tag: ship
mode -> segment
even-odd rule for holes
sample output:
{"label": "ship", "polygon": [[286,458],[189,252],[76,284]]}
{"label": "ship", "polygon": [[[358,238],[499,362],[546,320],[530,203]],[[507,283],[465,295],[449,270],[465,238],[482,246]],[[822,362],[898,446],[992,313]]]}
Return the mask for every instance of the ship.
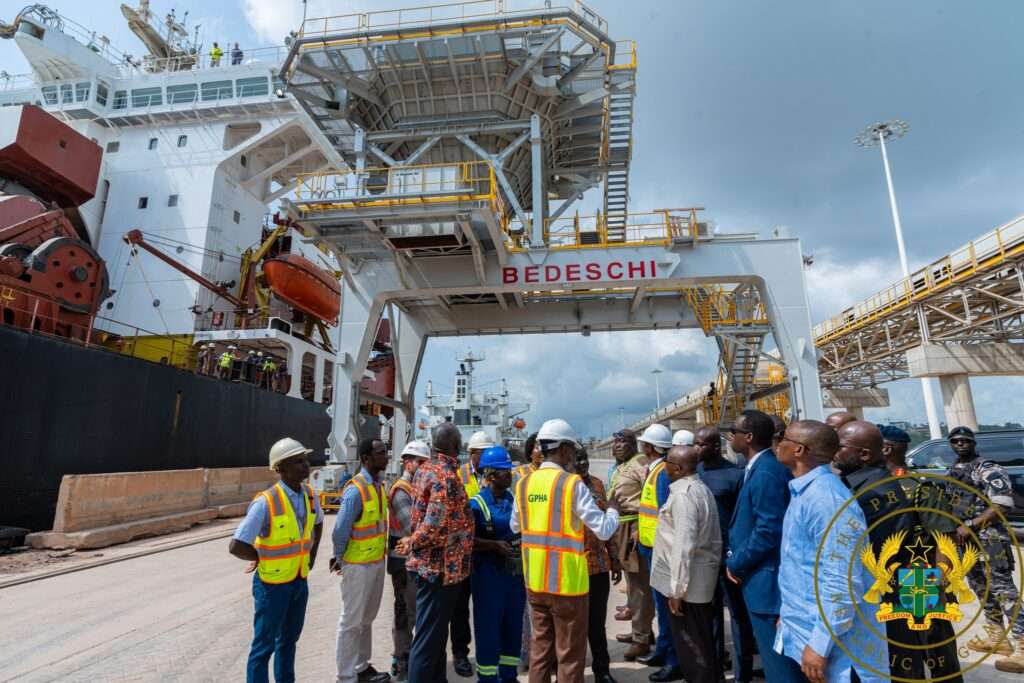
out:
{"label": "ship", "polygon": [[[213,58],[185,16],[159,15],[147,0],[120,9],[145,50],[141,57],[120,51],[104,36],[40,4],[28,6],[8,23],[0,16],[0,38],[13,41],[30,65],[30,74],[0,73],[0,350],[4,358],[4,396],[0,400],[7,465],[0,489],[7,502],[0,523],[36,530],[50,527],[62,475],[203,467],[265,466],[270,444],[291,435],[314,449],[314,463],[326,460],[341,301],[338,263],[301,227],[272,213],[272,206],[308,174],[341,164],[337,151],[320,135],[306,111],[279,87],[278,73],[288,50],[283,46],[224,50],[223,58]],[[386,319],[381,325],[366,382],[372,396],[393,397],[393,362]],[[365,402],[366,434],[379,434],[392,410]]]}
{"label": "ship", "polygon": [[423,418],[417,425],[423,438],[429,441],[430,434],[434,427],[446,422],[455,423],[461,434],[464,447],[475,432],[482,431],[488,435],[493,443],[504,446],[511,452],[521,454],[527,437],[525,421],[522,416],[530,409],[528,404],[512,406],[506,379],[498,379],[498,392],[480,391],[474,384],[474,369],[476,364],[486,360],[486,356],[469,351],[456,358],[457,367],[454,373],[452,389],[449,399],[445,401],[434,391],[433,380],[427,380],[425,403],[420,410]]}

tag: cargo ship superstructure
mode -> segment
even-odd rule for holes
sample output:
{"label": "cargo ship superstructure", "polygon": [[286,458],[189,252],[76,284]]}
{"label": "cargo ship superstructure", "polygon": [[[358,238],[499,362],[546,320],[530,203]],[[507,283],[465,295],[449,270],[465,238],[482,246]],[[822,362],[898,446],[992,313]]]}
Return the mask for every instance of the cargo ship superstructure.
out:
{"label": "cargo ship superstructure", "polygon": [[[198,345],[209,342],[273,354],[306,380],[291,382],[288,395],[328,403],[334,349],[317,335],[308,335],[278,308],[255,316],[252,305],[241,307],[177,268],[126,243],[124,234],[137,229],[149,244],[206,281],[237,291],[247,252],[257,251],[274,227],[267,219],[269,207],[293,188],[296,175],[333,166],[341,160],[293,98],[282,93],[276,75],[286,54],[284,47],[250,48],[234,53],[225,43],[223,57],[212,59],[209,45],[195,45],[190,26],[172,13],[161,15],[144,0],[136,6],[122,5],[122,14],[145,48],[143,57],[134,57],[113,47],[105,37],[41,5],[28,6],[10,24],[0,25],[0,36],[13,40],[27,60],[32,72],[0,80],[0,105],[35,104],[99,145],[103,153],[95,197],[77,209],[88,240],[107,263],[113,294],[103,305],[97,325],[125,337],[144,336],[151,347],[163,339],[176,350],[171,361],[193,356]],[[305,243],[301,232],[287,230],[278,243],[329,273],[338,267],[331,256]]]}
{"label": "cargo ship superstructure", "polygon": [[520,416],[529,410],[529,405],[514,405],[510,403],[510,396],[505,377],[498,380],[498,391],[483,391],[485,385],[475,386],[474,381],[475,365],[487,359],[483,354],[474,354],[470,351],[456,358],[457,368],[453,377],[452,391],[447,401],[434,391],[433,381],[429,380],[426,387],[425,402],[420,412],[426,417],[418,423],[422,438],[429,440],[430,430],[444,422],[451,422],[459,428],[464,444],[468,444],[472,434],[478,431],[484,431],[494,444],[521,451],[527,435],[525,431],[526,423]]}

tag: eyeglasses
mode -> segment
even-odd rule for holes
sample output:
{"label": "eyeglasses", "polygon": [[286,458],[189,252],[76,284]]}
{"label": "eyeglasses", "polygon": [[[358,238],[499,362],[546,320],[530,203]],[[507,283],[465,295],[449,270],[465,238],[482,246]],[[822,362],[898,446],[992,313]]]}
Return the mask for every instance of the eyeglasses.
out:
{"label": "eyeglasses", "polygon": [[862,451],[866,451],[870,452],[870,449],[859,446],[853,444],[847,443],[840,441],[839,445],[841,449],[844,448],[848,448],[853,450]]}
{"label": "eyeglasses", "polygon": [[752,434],[753,432],[749,430],[739,429],[734,427],[730,427],[725,430],[729,433]]}
{"label": "eyeglasses", "polygon": [[788,437],[783,434],[780,439],[780,443],[787,441],[792,443],[803,447],[809,451],[811,450],[809,446],[802,442],[792,439]]}

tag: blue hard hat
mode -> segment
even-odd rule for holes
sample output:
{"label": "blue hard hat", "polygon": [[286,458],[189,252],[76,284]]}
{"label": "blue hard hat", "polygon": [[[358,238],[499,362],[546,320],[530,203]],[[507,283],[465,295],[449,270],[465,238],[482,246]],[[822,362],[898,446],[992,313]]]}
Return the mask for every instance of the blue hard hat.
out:
{"label": "blue hard hat", "polygon": [[506,470],[511,470],[513,466],[510,456],[505,447],[501,446],[493,446],[484,450],[481,456],[480,465],[481,470],[491,469]]}
{"label": "blue hard hat", "polygon": [[911,439],[910,435],[904,430],[893,425],[878,425],[884,440],[897,443],[910,443]]}

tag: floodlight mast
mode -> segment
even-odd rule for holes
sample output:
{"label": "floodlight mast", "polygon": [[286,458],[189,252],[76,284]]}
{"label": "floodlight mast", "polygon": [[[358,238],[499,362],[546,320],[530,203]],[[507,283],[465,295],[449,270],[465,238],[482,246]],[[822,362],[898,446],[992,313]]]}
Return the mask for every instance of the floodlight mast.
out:
{"label": "floodlight mast", "polygon": [[[894,119],[882,122],[878,122],[867,127],[856,136],[855,143],[863,147],[880,146],[886,179],[891,212],[896,236],[899,257],[904,278],[909,278],[910,274],[903,236],[901,222],[895,195],[890,165],[887,152],[886,141],[902,138],[909,131],[909,123],[900,119]],[[941,428],[930,381],[927,377],[920,377],[921,384],[929,427],[930,438],[941,438]],[[922,324],[922,335],[926,334],[925,328]]]}

